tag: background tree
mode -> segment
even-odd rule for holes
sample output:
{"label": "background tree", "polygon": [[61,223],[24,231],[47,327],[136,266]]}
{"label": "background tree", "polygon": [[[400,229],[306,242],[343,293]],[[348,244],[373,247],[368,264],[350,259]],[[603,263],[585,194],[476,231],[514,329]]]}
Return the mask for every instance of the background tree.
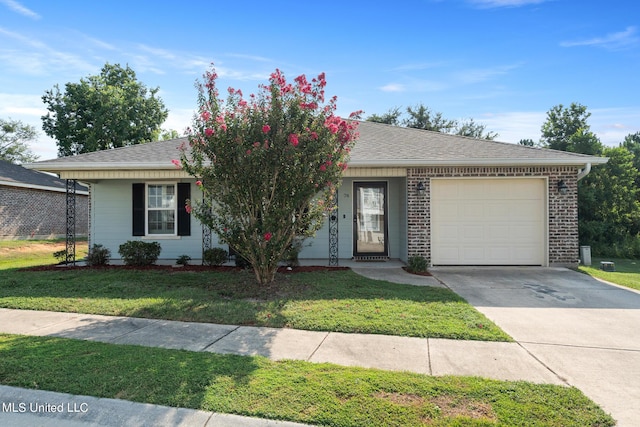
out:
{"label": "background tree", "polygon": [[402,114],[399,107],[395,107],[390,109],[385,113],[381,115],[374,114],[370,116],[366,119],[368,121],[398,126],[400,125],[400,118]]}
{"label": "background tree", "polygon": [[[627,135],[621,145],[623,147],[627,149],[633,156],[633,162],[635,169],[639,171],[639,176],[636,180],[636,187],[640,187],[640,132],[635,133]],[[640,196],[640,192],[638,195]]]}
{"label": "background tree", "polygon": [[451,133],[456,127],[458,123],[454,120],[449,120],[444,118],[441,112],[434,112],[429,108],[421,104],[419,104],[414,107],[407,107],[406,111],[409,117],[403,121],[404,126],[412,128],[427,130],[445,133]]}
{"label": "background tree", "polygon": [[587,111],[587,107],[577,103],[572,103],[567,109],[561,104],[552,107],[547,113],[547,119],[542,126],[542,132],[541,143],[545,148],[586,154],[597,155],[602,152],[602,145],[597,137],[591,132],[587,121],[591,114]]}
{"label": "background tree", "polygon": [[28,143],[34,140],[37,136],[37,132],[34,126],[25,124],[18,120],[6,119],[0,119],[0,159],[8,161],[17,164],[27,163],[35,161],[38,157],[29,148]]}
{"label": "background tree", "polygon": [[365,119],[368,121],[425,130],[471,137],[474,138],[494,140],[499,134],[490,131],[486,131],[486,125],[481,124],[476,122],[472,119],[461,121],[446,119],[441,112],[435,112],[425,105],[421,103],[413,107],[408,107],[405,109],[407,116],[402,118],[403,114],[400,107],[394,107],[387,112],[381,115],[374,114]]}
{"label": "background tree", "polygon": [[177,130],[173,129],[160,129],[153,133],[152,141],[162,141],[180,138],[181,135],[179,134]]}
{"label": "background tree", "polygon": [[587,242],[594,247],[594,252],[605,255],[636,257],[640,256],[640,242],[637,238],[640,228],[640,204],[638,200],[639,191],[635,182],[640,178],[640,174],[634,165],[634,155],[624,147],[605,148],[603,154],[610,159],[606,164],[593,169],[591,173],[580,182],[579,189],[579,230],[581,242]]}
{"label": "background tree", "polygon": [[498,137],[498,133],[490,131],[486,131],[486,125],[477,123],[472,119],[468,119],[467,121],[460,122],[456,125],[454,134],[478,139],[493,140]]}
{"label": "background tree", "polygon": [[522,139],[517,143],[520,145],[532,147],[536,146],[535,142],[531,139]]}
{"label": "background tree", "polygon": [[184,169],[199,180],[203,193],[202,202],[190,201],[186,208],[252,265],[258,283],[265,284],[273,281],[279,263],[297,235],[311,236],[323,225],[326,212],[330,210],[336,189],[347,166],[348,154],[356,138],[357,121],[345,121],[335,115],[336,97],[323,106],[325,81],[323,73],[309,83],[304,75],[297,77],[294,84],[287,83],[283,74],[278,70],[270,76],[270,85],[261,87],[259,93],[245,100],[241,91],[230,88],[226,102],[221,101],[216,86],[217,76],[214,71],[208,72],[199,87],[199,111],[189,135],[190,150],[185,147],[181,158]]}
{"label": "background tree", "polygon": [[42,98],[49,112],[42,117],[44,133],[57,140],[59,156],[66,156],[125,146],[147,142],[153,140],[153,136],[167,117],[168,112],[160,98],[156,96],[159,88],[147,89],[145,85],[137,80],[135,72],[130,67],[122,68],[119,64],[111,65],[107,63],[102,69],[100,74],[81,79],[79,83],[67,83],[63,94],[56,84],[53,89],[46,91]]}
{"label": "background tree", "polygon": [[596,167],[578,184],[579,237],[581,244],[591,245],[595,255],[636,257],[640,256],[640,204],[637,200],[640,196],[637,184],[640,180],[640,174],[636,157],[633,152],[640,151],[640,145],[636,145],[636,139],[631,134],[618,148],[604,147],[596,135],[591,132],[587,121],[590,116],[585,106],[573,102],[567,109],[561,103],[547,112],[547,119],[543,125],[541,142],[545,147],[589,155],[603,155],[610,158],[607,164]]}

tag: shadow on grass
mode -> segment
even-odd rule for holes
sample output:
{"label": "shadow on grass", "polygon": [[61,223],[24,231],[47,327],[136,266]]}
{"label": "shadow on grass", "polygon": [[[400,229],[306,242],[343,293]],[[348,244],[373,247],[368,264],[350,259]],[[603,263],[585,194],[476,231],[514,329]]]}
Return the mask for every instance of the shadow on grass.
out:
{"label": "shadow on grass", "polygon": [[202,407],[208,387],[213,383],[227,384],[231,388],[245,387],[262,359],[228,355],[167,350],[126,345],[115,346],[96,342],[91,343],[75,340],[63,340],[58,338],[0,335],[0,382],[6,385],[82,395],[88,395],[179,407],[198,408]]}
{"label": "shadow on grass", "polygon": [[6,274],[0,280],[0,307],[73,312],[249,326],[286,327],[309,330],[384,334],[423,337],[508,341],[509,337],[456,294],[445,288],[404,285],[369,279],[348,271],[279,274],[276,281],[268,286],[256,286],[251,272],[168,272],[125,270],[83,270],[65,269],[61,271],[27,271],[5,270]]}

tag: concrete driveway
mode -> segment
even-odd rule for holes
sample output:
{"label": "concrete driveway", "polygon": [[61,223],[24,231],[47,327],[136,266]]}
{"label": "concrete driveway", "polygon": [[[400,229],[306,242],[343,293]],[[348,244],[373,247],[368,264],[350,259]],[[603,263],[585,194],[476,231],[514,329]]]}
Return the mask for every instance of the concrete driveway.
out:
{"label": "concrete driveway", "polygon": [[612,415],[620,426],[640,426],[640,293],[604,283],[572,270],[557,268],[438,267],[431,270],[433,275],[479,310],[509,334],[537,359],[569,384],[578,388]]}

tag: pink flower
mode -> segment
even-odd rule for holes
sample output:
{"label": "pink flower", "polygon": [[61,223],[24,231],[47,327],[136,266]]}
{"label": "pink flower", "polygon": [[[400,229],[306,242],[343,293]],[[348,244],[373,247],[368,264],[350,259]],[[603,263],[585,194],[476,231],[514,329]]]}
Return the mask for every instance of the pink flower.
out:
{"label": "pink flower", "polygon": [[264,237],[265,241],[268,242],[270,241],[273,235],[271,234],[273,233],[268,232],[266,233],[265,233],[263,237]]}
{"label": "pink flower", "polygon": [[310,136],[312,140],[317,140],[318,138],[318,134],[314,131],[310,133]]}
{"label": "pink flower", "polygon": [[295,134],[290,134],[288,138],[289,142],[295,147],[297,147],[299,143],[298,136]]}
{"label": "pink flower", "polygon": [[322,164],[319,169],[321,171],[326,171],[327,168],[325,164]]}
{"label": "pink flower", "polygon": [[210,119],[211,115],[208,111],[203,111],[201,114],[201,116],[202,120],[207,121]]}
{"label": "pink flower", "polygon": [[202,185],[202,181],[198,180],[197,180],[195,184],[197,185],[195,186],[201,187]]}
{"label": "pink flower", "polygon": [[221,115],[216,117],[216,122],[219,124],[223,124],[225,120],[224,118],[225,117]]}
{"label": "pink flower", "polygon": [[172,159],[171,161],[173,165],[177,168],[181,168],[182,166],[180,161],[176,159]]}
{"label": "pink flower", "polygon": [[185,208],[186,212],[189,214],[191,213],[192,209],[190,205],[186,205]]}
{"label": "pink flower", "polygon": [[211,128],[206,128],[205,131],[205,135],[208,137],[212,136],[214,134],[214,130]]}
{"label": "pink flower", "polygon": [[249,148],[247,151],[246,149],[246,154],[249,155],[251,154],[251,150]]}
{"label": "pink flower", "polygon": [[227,125],[223,123],[223,124],[220,125],[220,128],[223,132],[227,130]]}
{"label": "pink flower", "polygon": [[328,125],[328,127],[329,131],[333,134],[336,134],[338,130],[338,125],[334,124],[336,123],[332,123]]}
{"label": "pink flower", "polygon": [[260,142],[256,141],[255,143],[254,141],[253,147],[256,148],[257,148],[261,145]]}
{"label": "pink flower", "polygon": [[262,128],[262,132],[266,134],[267,133],[271,130],[270,126],[268,125],[263,125]]}

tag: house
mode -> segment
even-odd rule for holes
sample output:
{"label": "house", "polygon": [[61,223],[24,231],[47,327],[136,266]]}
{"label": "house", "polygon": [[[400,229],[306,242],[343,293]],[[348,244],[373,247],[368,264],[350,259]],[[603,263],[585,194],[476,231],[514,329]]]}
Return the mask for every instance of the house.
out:
{"label": "house", "polygon": [[[360,137],[351,153],[351,159],[338,195],[338,208],[300,254],[300,258],[330,260],[334,258],[372,260],[392,258],[405,261],[413,255],[425,256],[434,265],[577,265],[578,256],[577,181],[589,173],[592,165],[606,163],[605,158],[484,140],[362,121],[359,128]],[[174,259],[183,254],[199,259],[204,246],[220,244],[195,219],[184,212],[184,199],[202,197],[194,178],[172,165],[171,160],[179,157],[178,147],[187,140],[183,138],[33,163],[28,167],[59,174],[62,179],[75,179],[90,183],[90,242],[104,245],[115,255],[120,244],[131,239],[158,241],[162,244],[161,258]]]}
{"label": "house", "polygon": [[[67,210],[66,181],[49,174],[27,169],[0,159],[0,240],[35,238],[48,238],[65,237],[67,230]],[[77,235],[88,235],[88,188],[76,184],[75,191],[76,196],[75,211],[76,215],[75,230]]]}

